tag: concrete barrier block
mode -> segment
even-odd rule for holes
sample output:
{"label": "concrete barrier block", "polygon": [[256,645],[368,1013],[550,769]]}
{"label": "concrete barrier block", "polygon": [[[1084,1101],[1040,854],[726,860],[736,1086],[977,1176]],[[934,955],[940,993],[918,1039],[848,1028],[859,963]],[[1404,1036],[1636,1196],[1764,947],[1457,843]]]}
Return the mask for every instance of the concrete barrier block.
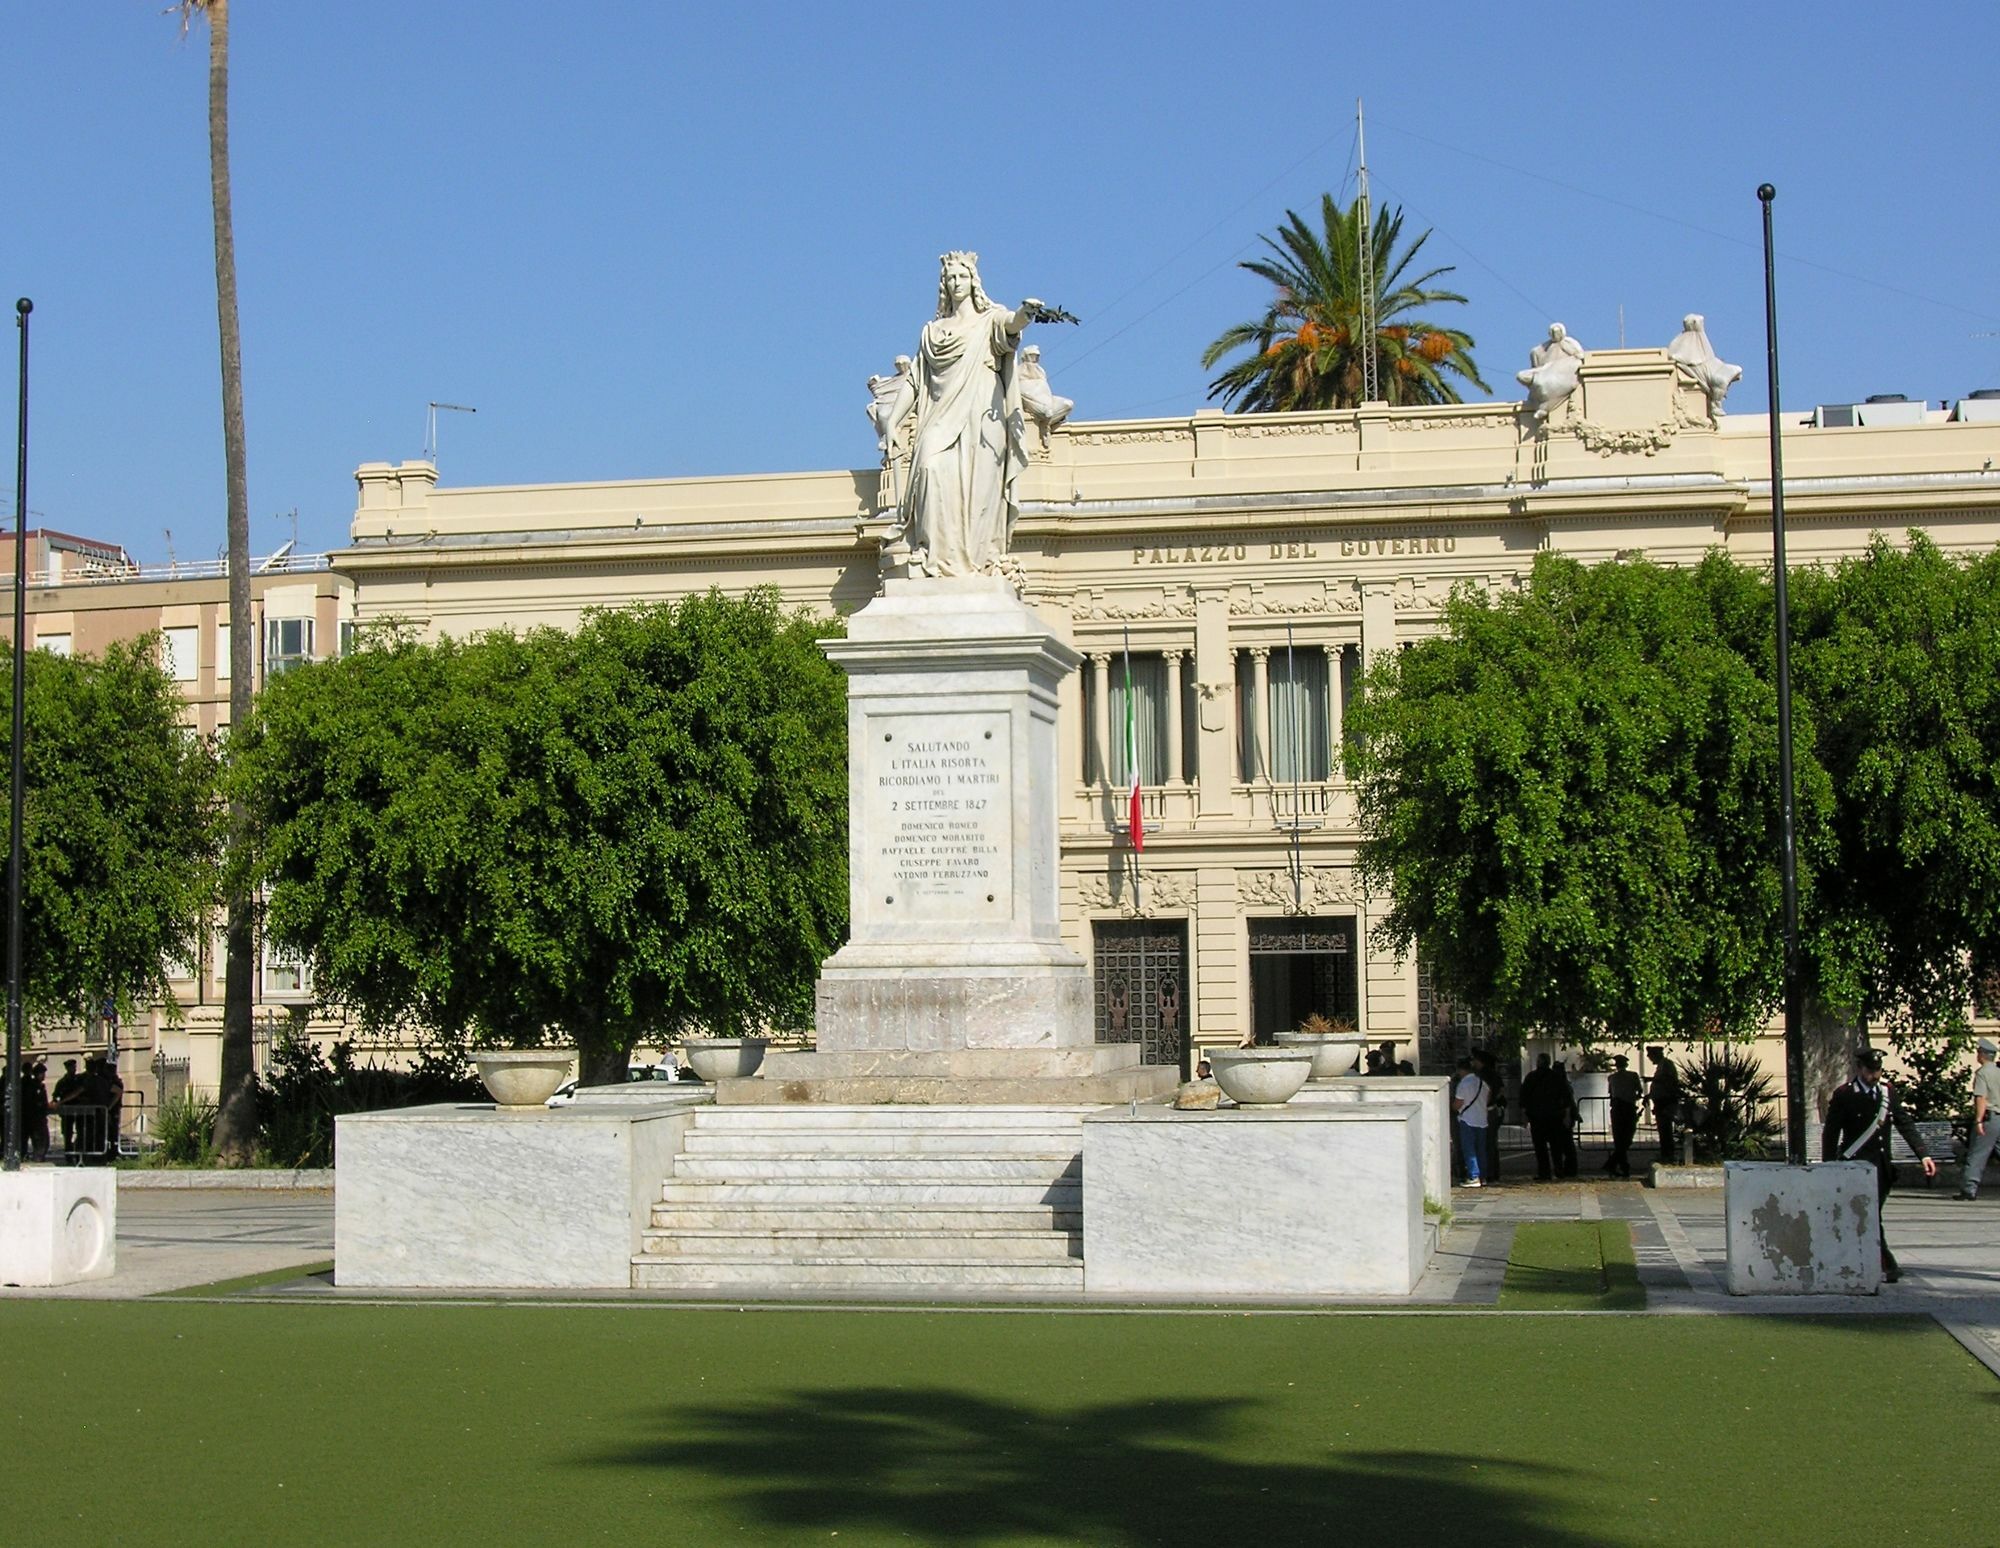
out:
{"label": "concrete barrier block", "polygon": [[1867,1162],[1834,1162],[1805,1166],[1784,1163],[1730,1162],[1724,1168],[1728,1285],[1730,1294],[1855,1295],[1876,1293],[1880,1284],[1880,1225],[1875,1167]]}

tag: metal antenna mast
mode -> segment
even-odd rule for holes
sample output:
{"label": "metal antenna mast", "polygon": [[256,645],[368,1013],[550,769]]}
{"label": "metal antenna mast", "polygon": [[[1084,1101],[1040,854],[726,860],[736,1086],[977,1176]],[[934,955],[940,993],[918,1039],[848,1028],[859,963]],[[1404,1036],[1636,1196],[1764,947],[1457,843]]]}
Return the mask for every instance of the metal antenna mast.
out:
{"label": "metal antenna mast", "polygon": [[437,401],[430,401],[427,406],[427,418],[423,460],[436,464],[437,458],[437,413],[440,409],[470,414],[478,412],[474,407]]}
{"label": "metal antenna mast", "polygon": [[1362,102],[1357,98],[1357,150],[1358,156],[1357,213],[1358,280],[1360,291],[1360,347],[1362,366],[1362,397],[1364,402],[1380,401],[1381,396],[1376,348],[1378,335],[1377,290],[1372,241],[1369,180],[1365,149],[1365,128]]}

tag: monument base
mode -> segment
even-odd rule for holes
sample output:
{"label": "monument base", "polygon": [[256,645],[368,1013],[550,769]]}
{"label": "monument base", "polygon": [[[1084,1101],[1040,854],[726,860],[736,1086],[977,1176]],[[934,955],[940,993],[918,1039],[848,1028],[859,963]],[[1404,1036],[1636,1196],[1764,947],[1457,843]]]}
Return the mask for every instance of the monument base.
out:
{"label": "monument base", "polygon": [[771,1054],[757,1076],[717,1083],[717,1105],[820,1103],[843,1105],[1103,1105],[1150,1100],[1172,1093],[1181,1076],[1175,1066],[1139,1064],[1135,1044],[1109,1044],[1067,1048],[963,1048],[933,1051],[894,1049]]}
{"label": "monument base", "polygon": [[1066,951],[1067,961],[976,966],[845,966],[839,953],[824,967],[816,991],[816,1030],[820,1047],[841,1052],[902,1051],[932,1053],[986,1048],[1031,1051],[1092,1045],[1091,988],[1082,962]]}

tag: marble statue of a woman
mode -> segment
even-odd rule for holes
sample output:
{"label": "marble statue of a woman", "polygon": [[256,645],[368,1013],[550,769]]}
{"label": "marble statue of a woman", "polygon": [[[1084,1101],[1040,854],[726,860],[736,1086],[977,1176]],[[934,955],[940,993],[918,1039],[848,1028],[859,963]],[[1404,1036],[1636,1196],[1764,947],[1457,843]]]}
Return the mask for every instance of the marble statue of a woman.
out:
{"label": "marble statue of a woman", "polygon": [[1706,400],[1711,425],[1718,425],[1724,401],[1730,388],[1742,375],[1742,368],[1719,359],[1707,338],[1703,315],[1689,313],[1683,317],[1683,330],[1667,346],[1667,353],[1687,380],[1702,391]]}
{"label": "marble statue of a woman", "polygon": [[915,567],[928,575],[961,576],[993,571],[1006,553],[1015,510],[1014,482],[1027,460],[1023,409],[1015,365],[1019,339],[1039,304],[1031,299],[1013,312],[992,302],[981,289],[976,253],[954,251],[941,256],[937,315],[923,328],[915,361],[884,417],[883,439],[890,442],[906,414],[916,415],[909,482],[901,503],[904,535]]}

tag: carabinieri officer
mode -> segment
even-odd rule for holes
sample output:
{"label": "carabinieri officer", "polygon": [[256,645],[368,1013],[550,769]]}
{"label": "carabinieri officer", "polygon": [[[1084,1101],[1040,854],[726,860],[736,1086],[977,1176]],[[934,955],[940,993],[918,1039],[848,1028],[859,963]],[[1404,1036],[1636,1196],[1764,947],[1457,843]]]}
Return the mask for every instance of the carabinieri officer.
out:
{"label": "carabinieri officer", "polygon": [[[1901,1134],[1921,1162],[1926,1177],[1935,1176],[1936,1164],[1926,1153],[1921,1137],[1889,1083],[1881,1075],[1883,1056],[1879,1050],[1863,1046],[1855,1051],[1855,1078],[1837,1089],[1829,1102],[1822,1138],[1823,1160],[1865,1160],[1876,1165],[1878,1183],[1878,1220],[1893,1185],[1890,1128]],[[1883,1281],[1893,1283],[1900,1278],[1899,1266],[1887,1243],[1885,1228],[1881,1236],[1881,1264]]]}

